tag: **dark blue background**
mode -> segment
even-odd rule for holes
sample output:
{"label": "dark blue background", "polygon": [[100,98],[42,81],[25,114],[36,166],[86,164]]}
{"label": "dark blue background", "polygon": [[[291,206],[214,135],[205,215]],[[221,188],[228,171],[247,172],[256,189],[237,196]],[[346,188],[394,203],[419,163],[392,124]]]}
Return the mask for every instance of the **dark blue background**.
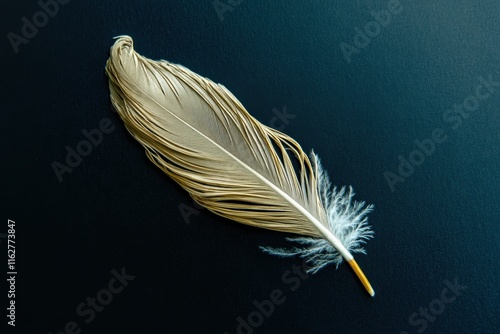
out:
{"label": "dark blue background", "polygon": [[[500,3],[496,1],[401,1],[401,12],[347,62],[340,48],[341,42],[353,45],[357,27],[363,29],[373,18],[369,12],[388,9],[388,1],[243,1],[219,17],[211,1],[71,1],[60,9],[16,55],[7,37],[8,32],[20,34],[24,15],[30,20],[41,7],[34,1],[2,2],[2,90],[3,194],[1,233],[6,233],[6,219],[15,219],[17,226],[17,325],[13,333],[59,333],[68,321],[76,321],[83,333],[236,333],[237,317],[247,318],[256,309],[252,302],[268,299],[274,289],[282,290],[286,298],[254,333],[416,333],[425,328],[424,333],[495,333],[499,326],[499,267],[500,87],[495,90],[466,118],[446,112],[475,93],[481,77],[500,81]],[[300,259],[278,259],[261,253],[258,245],[285,245],[284,234],[241,226],[202,210],[185,220],[178,205],[193,207],[189,195],[148,161],[141,146],[128,134],[116,113],[112,113],[104,67],[114,35],[132,35],[138,52],[152,59],[163,58],[183,65],[229,88],[255,118],[269,125],[277,110],[296,115],[282,128],[308,151],[314,147],[336,185],[353,185],[359,199],[377,206],[369,218],[376,237],[365,246],[368,254],[356,257],[378,293],[373,300],[366,294],[348,266],[330,267],[302,281],[294,292],[282,278]],[[53,161],[64,163],[66,144],[74,148],[84,137],[81,131],[95,129],[103,118],[110,118],[116,128],[60,183],[51,166]],[[136,278],[88,324],[75,312],[77,305],[107,286],[113,269],[123,269]],[[437,128],[444,130],[447,139],[392,191],[383,173],[398,173],[399,155],[408,160],[417,140],[423,141]],[[468,287],[430,321],[419,315],[410,323],[409,317],[420,308],[437,307],[447,279]],[[2,238],[2,262],[6,260],[6,241]],[[454,121],[444,119],[444,115],[454,115]],[[463,123],[453,130],[458,118]]]}

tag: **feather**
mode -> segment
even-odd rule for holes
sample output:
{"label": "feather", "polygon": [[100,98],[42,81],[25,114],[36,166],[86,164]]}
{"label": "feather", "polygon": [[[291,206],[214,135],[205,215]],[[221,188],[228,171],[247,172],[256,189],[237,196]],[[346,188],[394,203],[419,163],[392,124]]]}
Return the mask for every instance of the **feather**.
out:
{"label": "feather", "polygon": [[134,52],[132,39],[128,36],[118,36],[106,65],[112,103],[132,136],[144,146],[147,157],[157,166],[189,192],[194,200],[216,214],[246,225],[300,235],[289,240],[301,246],[287,249],[262,248],[265,252],[280,256],[300,256],[307,260],[309,271],[313,273],[331,263],[339,265],[343,258],[349,263],[371,296],[374,290],[350,253],[365,252],[360,245],[373,235],[367,223],[366,214],[372,209],[371,205],[354,201],[352,188],[331,189],[330,182],[317,157],[313,152],[310,159],[297,142],[290,137],[257,121],[226,88],[203,77],[182,66],[163,60],[155,62]]}

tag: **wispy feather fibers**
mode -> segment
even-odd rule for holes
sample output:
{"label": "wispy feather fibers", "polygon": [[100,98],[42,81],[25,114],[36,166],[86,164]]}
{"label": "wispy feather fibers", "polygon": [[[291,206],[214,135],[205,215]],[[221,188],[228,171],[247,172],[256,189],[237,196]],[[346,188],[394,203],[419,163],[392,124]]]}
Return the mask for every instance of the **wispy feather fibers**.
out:
{"label": "wispy feather fibers", "polygon": [[184,67],[163,60],[155,61],[145,58],[134,51],[132,39],[128,36],[119,36],[112,47],[106,67],[113,104],[132,136],[142,144],[149,159],[184,188],[200,204],[219,215],[247,225],[278,231],[297,234],[301,237],[288,239],[302,246],[286,249],[262,248],[268,253],[281,256],[298,255],[308,260],[311,272],[315,272],[330,263],[340,264],[345,257],[370,294],[374,295],[373,289],[350,253],[365,252],[360,245],[373,235],[365,216],[373,207],[352,200],[353,194],[352,189],[331,189],[330,182],[317,157],[313,152],[310,160],[297,142],[290,137],[259,122],[249,114],[237,99],[223,86],[198,75]]}

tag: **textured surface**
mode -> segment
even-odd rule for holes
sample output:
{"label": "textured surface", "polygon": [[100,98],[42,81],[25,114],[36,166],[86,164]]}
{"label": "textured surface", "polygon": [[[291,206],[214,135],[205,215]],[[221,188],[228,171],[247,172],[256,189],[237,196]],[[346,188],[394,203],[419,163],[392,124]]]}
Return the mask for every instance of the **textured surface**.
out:
{"label": "textured surface", "polygon": [[[69,1],[15,53],[6,33],[22,34],[23,16],[30,22],[41,7],[35,0],[1,4],[2,57],[5,61],[2,78],[3,199],[2,216],[17,221],[17,332],[61,333],[71,320],[85,333],[162,332],[169,333],[237,333],[238,317],[253,324],[254,333],[494,333],[500,325],[498,316],[500,191],[500,4],[496,1],[401,1],[400,7],[386,1],[351,1],[341,5],[322,0],[313,5],[303,1],[232,1],[231,9],[219,17],[211,1]],[[294,137],[306,151],[314,147],[335,185],[352,185],[360,198],[376,206],[369,218],[376,237],[366,245],[367,255],[356,258],[378,293],[374,299],[366,295],[349,267],[329,268],[308,277],[298,270],[300,259],[278,259],[260,252],[258,245],[286,246],[281,234],[231,223],[194,206],[185,192],[148,161],[141,146],[130,137],[111,107],[104,68],[113,36],[124,34],[134,37],[137,50],[153,59],[164,57],[226,86],[257,119]],[[92,318],[86,300],[104,294],[109,281],[123,269],[135,278]],[[91,152],[58,179],[52,165],[55,160],[65,166],[68,150],[86,149],[84,129],[95,136]],[[5,261],[5,238],[0,233],[1,260]],[[269,305],[264,300],[273,300],[272,314]],[[392,12],[390,20],[381,10]],[[381,24],[368,24],[377,17]],[[2,278],[1,293],[7,290]]]}

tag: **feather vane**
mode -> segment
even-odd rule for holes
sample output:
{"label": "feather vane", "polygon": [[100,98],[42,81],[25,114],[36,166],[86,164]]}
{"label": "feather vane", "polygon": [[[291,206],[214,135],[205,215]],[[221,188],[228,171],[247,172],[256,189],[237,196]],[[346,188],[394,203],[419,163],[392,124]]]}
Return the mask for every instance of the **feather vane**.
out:
{"label": "feather vane", "polygon": [[128,36],[119,36],[110,51],[110,56],[106,65],[112,103],[132,136],[144,146],[148,158],[157,166],[178,183],[200,204],[216,214],[244,224],[266,229],[297,234],[299,238],[289,238],[302,246],[289,249],[262,248],[265,252],[280,256],[302,256],[311,264],[309,272],[315,272],[331,263],[339,265],[343,258],[347,260],[358,276],[369,293],[374,296],[373,289],[352,256],[352,252],[365,252],[360,245],[372,236],[366,216],[373,206],[352,200],[353,193],[351,188],[331,191],[330,182],[317,157],[313,152],[310,159],[297,142],[290,137],[257,121],[225,87],[201,76],[182,66],[164,60],[156,61],[143,57],[134,51],[132,38]]}

